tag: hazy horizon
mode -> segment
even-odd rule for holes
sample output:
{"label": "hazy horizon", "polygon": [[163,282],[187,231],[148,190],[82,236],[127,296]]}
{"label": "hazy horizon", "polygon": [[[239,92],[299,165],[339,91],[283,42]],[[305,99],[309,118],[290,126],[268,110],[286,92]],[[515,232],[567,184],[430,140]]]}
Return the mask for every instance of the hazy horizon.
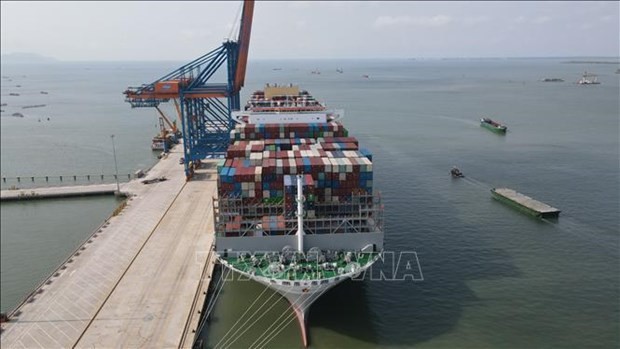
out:
{"label": "hazy horizon", "polygon": [[[344,61],[355,60],[499,60],[506,59],[510,60],[515,59],[616,59],[619,61],[610,63],[620,63],[620,55],[618,56],[530,56],[512,57],[508,56],[504,57],[500,56],[476,57],[475,56],[469,57],[403,57],[354,57],[332,58],[327,57],[307,58],[249,58],[250,61],[302,61],[306,60],[327,61],[336,61],[340,60]],[[175,60],[129,60],[125,59],[113,60],[71,60],[59,59],[55,57],[44,56],[34,52],[12,52],[10,53],[2,53],[2,57],[14,55],[34,55],[46,60],[31,63],[68,63],[91,62],[108,62],[112,63],[117,62],[121,63],[126,62],[189,62],[177,59]],[[8,61],[3,63],[18,64],[23,62]],[[598,63],[607,63],[602,61]]]}
{"label": "hazy horizon", "polygon": [[[552,2],[389,2],[321,2],[305,1],[277,2],[257,1],[255,5],[249,55],[250,60],[297,59],[409,59],[478,58],[618,57],[620,53],[620,5],[617,1]],[[142,2],[35,2],[1,1],[1,53],[31,52],[65,61],[189,61],[218,47],[228,38],[234,38],[242,1]]]}

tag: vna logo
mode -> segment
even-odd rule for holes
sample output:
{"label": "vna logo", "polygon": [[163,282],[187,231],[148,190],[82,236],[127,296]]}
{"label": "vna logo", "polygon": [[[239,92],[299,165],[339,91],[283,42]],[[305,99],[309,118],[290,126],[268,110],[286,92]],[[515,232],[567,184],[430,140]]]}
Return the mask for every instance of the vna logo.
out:
{"label": "vna logo", "polygon": [[352,280],[362,280],[365,278],[365,274],[369,274],[372,281],[405,281],[409,280],[414,281],[422,281],[424,280],[419,260],[416,252],[412,251],[404,251],[400,252],[388,251],[384,251],[370,268]]}

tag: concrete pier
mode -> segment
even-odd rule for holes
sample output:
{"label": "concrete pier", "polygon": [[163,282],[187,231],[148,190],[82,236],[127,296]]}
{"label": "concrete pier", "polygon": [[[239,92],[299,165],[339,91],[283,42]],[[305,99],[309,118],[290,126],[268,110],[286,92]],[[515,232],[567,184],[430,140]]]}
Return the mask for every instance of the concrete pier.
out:
{"label": "concrete pier", "polygon": [[183,169],[178,160],[183,156],[181,144],[149,171],[146,178],[167,177],[166,181],[145,185],[138,179],[125,184],[120,189],[130,195],[128,203],[119,215],[112,217],[36,290],[9,315],[10,321],[2,324],[1,348],[79,348],[142,347],[146,348],[191,347],[205,291],[208,287],[214,260],[211,256],[211,247],[214,241],[213,230],[212,198],[216,193],[216,162],[203,162],[203,170],[198,170],[194,181],[186,182]]}
{"label": "concrete pier", "polygon": [[[114,194],[117,188],[116,183],[110,184],[99,184],[72,186],[51,187],[27,189],[9,190],[4,190],[0,191],[0,201],[32,200],[33,199],[61,198],[83,196],[106,195],[110,195]],[[122,187],[126,189],[126,190],[134,186],[123,184]]]}

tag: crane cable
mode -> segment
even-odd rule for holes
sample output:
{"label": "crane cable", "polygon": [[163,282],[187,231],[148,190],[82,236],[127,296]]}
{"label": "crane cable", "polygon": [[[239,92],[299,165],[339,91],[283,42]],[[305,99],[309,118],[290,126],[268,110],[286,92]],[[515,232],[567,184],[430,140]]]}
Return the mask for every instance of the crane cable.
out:
{"label": "crane cable", "polygon": [[[257,322],[271,310],[278,302],[273,301],[270,307],[269,307],[248,326],[239,334],[237,334],[267,303],[269,300],[279,293],[274,292],[268,299],[264,301],[262,305],[247,319],[241,324],[239,328],[232,333],[229,337],[236,336],[233,338],[227,338],[224,342],[220,347],[221,348],[229,347],[246,332]],[[219,343],[213,348],[217,348],[220,343]],[[222,342],[222,339],[219,341]]]}
{"label": "crane cable", "polygon": [[[289,307],[283,311],[281,315],[273,321],[271,325],[259,336],[256,339],[248,348],[256,347],[257,348],[263,347],[270,342],[292,322],[297,316],[294,309],[295,305],[302,307],[311,305],[315,300],[321,297],[327,291],[332,288],[330,286],[319,293],[318,296],[308,298],[299,302],[302,294],[300,294],[294,302],[289,304]],[[289,309],[293,309],[293,313],[289,313]],[[282,322],[278,322],[282,319]]]}
{"label": "crane cable", "polygon": [[227,278],[230,273],[230,269],[228,269],[225,277],[223,272],[221,273],[220,278],[217,283],[215,287],[214,296],[210,301],[210,302],[207,306],[206,312],[203,317],[201,322],[198,327],[196,333],[200,333],[211,313],[215,305],[221,291]]}
{"label": "crane cable", "polygon": [[238,31],[236,31],[236,29],[240,29],[240,24],[238,20],[241,14],[244,2],[242,0],[241,3],[236,13],[236,15],[231,27],[231,29],[229,35],[227,39],[229,41],[234,40],[233,37],[233,33],[235,37],[236,36],[238,35]]}
{"label": "crane cable", "polygon": [[[213,348],[217,348],[220,344],[224,344],[230,340],[225,338],[229,335],[229,334],[246,315],[254,306],[255,304],[263,295],[269,288],[266,285],[264,289],[261,293],[246,310],[237,320],[224,335],[220,340]],[[258,309],[248,318],[251,318],[256,314],[259,309]],[[238,328],[233,334],[237,332],[238,332]],[[270,297],[266,300],[268,301],[271,297]],[[247,319],[246,322],[248,321]]]}

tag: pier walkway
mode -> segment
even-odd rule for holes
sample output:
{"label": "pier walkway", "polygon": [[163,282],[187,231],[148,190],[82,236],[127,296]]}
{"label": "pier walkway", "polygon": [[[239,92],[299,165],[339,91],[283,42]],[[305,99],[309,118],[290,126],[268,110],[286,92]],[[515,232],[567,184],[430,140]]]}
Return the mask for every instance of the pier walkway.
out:
{"label": "pier walkway", "polygon": [[213,231],[212,198],[216,191],[216,162],[205,162],[193,181],[186,182],[183,169],[178,160],[184,155],[180,144],[174,148],[167,158],[160,160],[149,172],[146,178],[166,176],[169,180],[146,185],[137,180],[124,184],[120,190],[131,194],[127,205],[119,215],[112,217],[34,292],[9,315],[10,321],[2,324],[1,348],[86,348],[133,347],[154,348],[191,347],[193,335],[209,283],[213,262],[210,250],[214,240]]}
{"label": "pier walkway", "polygon": [[[0,201],[6,201],[23,200],[49,198],[60,198],[80,196],[86,196],[99,195],[114,194],[117,188],[116,182],[109,184],[99,184],[83,185],[69,186],[51,187],[13,190],[4,190],[0,191]],[[135,187],[127,185],[130,183],[125,183],[120,186],[125,189]]]}

